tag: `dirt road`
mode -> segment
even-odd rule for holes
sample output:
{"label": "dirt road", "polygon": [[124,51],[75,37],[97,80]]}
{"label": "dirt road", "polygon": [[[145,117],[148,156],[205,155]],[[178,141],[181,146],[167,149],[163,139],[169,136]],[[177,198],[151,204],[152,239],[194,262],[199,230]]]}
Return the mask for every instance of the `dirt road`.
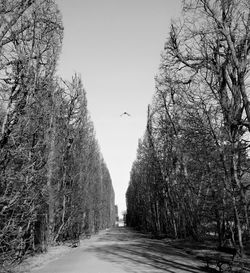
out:
{"label": "dirt road", "polygon": [[176,273],[189,272],[193,273],[200,272],[205,272],[202,268],[203,264],[194,259],[183,251],[172,246],[166,242],[148,238],[144,235],[125,228],[116,228],[101,233],[88,240],[86,239],[82,241],[80,246],[71,250],[58,259],[51,262],[38,270],[32,270],[32,273],[100,273],[160,273],[167,272]]}

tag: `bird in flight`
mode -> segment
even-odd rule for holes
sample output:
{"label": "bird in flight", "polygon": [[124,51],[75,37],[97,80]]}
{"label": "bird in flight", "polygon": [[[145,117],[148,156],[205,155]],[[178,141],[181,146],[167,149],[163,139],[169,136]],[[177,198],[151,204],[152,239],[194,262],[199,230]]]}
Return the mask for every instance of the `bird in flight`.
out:
{"label": "bird in flight", "polygon": [[124,112],[119,116],[128,115],[126,116],[131,116],[129,113],[125,112]]}

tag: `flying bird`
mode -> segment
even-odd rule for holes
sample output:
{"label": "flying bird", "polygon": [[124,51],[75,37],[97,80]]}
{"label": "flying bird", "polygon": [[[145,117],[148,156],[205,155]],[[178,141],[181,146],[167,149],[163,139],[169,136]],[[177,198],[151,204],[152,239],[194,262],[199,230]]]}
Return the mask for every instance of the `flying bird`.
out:
{"label": "flying bird", "polygon": [[126,116],[131,116],[129,113],[125,112],[123,113],[119,116],[128,115]]}

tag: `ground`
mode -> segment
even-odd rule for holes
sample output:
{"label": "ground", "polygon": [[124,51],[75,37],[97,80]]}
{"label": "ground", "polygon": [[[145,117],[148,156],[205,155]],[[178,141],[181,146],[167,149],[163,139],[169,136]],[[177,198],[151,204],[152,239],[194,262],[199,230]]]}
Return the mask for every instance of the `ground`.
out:
{"label": "ground", "polygon": [[191,272],[189,273],[207,272],[202,262],[198,260],[174,243],[169,239],[159,240],[153,239],[148,236],[123,227],[119,227],[100,232],[99,234],[93,236],[89,239],[82,240],[80,246],[75,248],[65,247],[58,247],[50,250],[49,253],[28,259],[18,271],[25,273],[129,273],[161,273],[165,272],[174,273]]}

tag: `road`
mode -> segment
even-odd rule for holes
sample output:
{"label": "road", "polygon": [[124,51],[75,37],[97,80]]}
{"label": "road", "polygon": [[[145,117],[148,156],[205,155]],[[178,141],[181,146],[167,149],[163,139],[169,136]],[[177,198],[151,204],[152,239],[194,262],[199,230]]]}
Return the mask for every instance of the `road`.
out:
{"label": "road", "polygon": [[82,240],[80,246],[71,250],[59,258],[47,264],[43,267],[36,270],[32,270],[32,273],[129,273],[161,273],[165,272],[176,273],[188,272],[192,273],[205,272],[200,262],[194,259],[183,251],[172,246],[168,242],[149,238],[142,234],[126,228],[114,228],[93,236],[89,239]]}

